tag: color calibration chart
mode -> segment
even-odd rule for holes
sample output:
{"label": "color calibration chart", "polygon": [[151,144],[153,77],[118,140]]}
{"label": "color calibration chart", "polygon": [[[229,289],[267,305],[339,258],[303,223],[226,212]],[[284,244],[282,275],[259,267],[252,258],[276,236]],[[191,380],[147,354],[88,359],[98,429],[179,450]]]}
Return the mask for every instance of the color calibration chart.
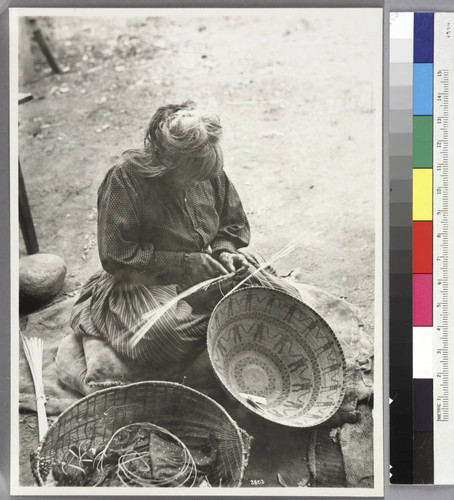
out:
{"label": "color calibration chart", "polygon": [[[391,483],[424,484],[454,484],[454,136],[454,13],[403,12],[390,14],[389,161],[390,185],[390,475]],[[450,204],[447,196],[452,191]]]}

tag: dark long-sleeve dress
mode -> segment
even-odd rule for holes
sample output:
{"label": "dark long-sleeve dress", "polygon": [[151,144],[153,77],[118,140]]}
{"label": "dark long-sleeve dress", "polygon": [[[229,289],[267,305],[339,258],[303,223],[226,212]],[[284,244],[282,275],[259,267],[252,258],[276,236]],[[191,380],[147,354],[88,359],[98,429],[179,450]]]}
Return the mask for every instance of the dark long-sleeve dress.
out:
{"label": "dark long-sleeve dress", "polygon": [[116,351],[125,358],[142,362],[158,369],[193,359],[204,349],[209,312],[195,312],[188,302],[182,300],[149,330],[135,348],[131,347],[130,340],[143,323],[142,316],[176,296],[185,286],[185,253],[226,250],[234,251],[248,245],[250,237],[249,223],[236,190],[224,172],[213,179],[202,182],[184,191],[170,191],[160,177],[144,178],[127,158],[108,172],[98,192],[98,248],[103,269],[92,276],[84,286],[72,312],[71,325],[76,334],[97,336],[108,340]]}

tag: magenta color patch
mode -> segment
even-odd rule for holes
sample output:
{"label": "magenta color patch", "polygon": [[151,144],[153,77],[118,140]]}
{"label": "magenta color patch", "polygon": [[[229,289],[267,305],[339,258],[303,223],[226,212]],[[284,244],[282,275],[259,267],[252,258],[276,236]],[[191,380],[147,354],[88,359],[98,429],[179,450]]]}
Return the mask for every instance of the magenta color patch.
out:
{"label": "magenta color patch", "polygon": [[433,322],[432,301],[432,274],[413,274],[413,326],[431,326]]}

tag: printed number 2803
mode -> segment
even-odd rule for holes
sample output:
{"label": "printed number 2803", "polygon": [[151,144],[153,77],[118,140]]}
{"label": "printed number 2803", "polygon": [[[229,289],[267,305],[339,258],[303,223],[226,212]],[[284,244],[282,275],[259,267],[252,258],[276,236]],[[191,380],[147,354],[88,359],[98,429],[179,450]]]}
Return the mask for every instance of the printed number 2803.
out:
{"label": "printed number 2803", "polygon": [[260,486],[265,484],[265,481],[262,479],[251,479],[250,482],[251,486]]}

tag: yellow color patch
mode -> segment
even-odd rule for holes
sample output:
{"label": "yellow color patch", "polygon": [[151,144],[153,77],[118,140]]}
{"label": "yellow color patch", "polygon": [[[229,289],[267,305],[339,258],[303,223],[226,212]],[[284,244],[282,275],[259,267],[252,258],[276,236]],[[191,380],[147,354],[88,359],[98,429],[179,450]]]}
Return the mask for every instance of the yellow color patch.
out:
{"label": "yellow color patch", "polygon": [[413,220],[432,220],[432,169],[413,169]]}

